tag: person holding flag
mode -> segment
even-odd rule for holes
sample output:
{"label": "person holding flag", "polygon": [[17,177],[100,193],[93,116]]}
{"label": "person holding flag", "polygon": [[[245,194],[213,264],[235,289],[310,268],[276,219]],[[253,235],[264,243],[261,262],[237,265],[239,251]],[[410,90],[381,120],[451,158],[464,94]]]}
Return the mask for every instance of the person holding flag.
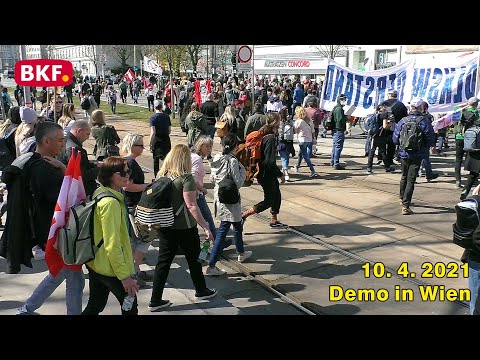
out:
{"label": "person holding flag", "polygon": [[[82,298],[85,281],[83,272],[80,266],[65,265],[60,255],[56,249],[57,232],[66,222],[66,216],[71,206],[77,204],[86,197],[81,178],[80,162],[81,158],[72,153],[67,167],[53,157],[61,150],[64,140],[63,130],[60,125],[50,122],[40,123],[35,133],[37,144],[37,151],[42,157],[43,167],[39,162],[36,168],[40,171],[35,178],[45,183],[39,185],[43,192],[56,197],[56,205],[46,211],[42,223],[37,225],[37,229],[42,228],[47,228],[47,216],[51,224],[49,232],[45,232],[46,243],[46,260],[49,272],[27,300],[24,305],[17,310],[16,315],[32,315],[60,285],[66,279],[66,306],[68,315],[80,315],[82,310]],[[47,167],[52,167],[47,174]],[[54,191],[52,186],[60,190]],[[36,236],[44,233],[39,231]]]}

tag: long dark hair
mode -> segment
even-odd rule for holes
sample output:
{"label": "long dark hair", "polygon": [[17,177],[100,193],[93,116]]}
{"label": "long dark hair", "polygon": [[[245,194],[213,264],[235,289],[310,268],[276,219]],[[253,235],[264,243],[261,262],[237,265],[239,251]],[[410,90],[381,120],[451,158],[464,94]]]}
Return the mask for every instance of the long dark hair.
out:
{"label": "long dark hair", "polygon": [[266,124],[262,126],[259,130],[260,134],[264,136],[270,134],[274,134],[276,129],[277,130],[280,123],[280,116],[278,112],[271,112],[266,114],[267,118]]}
{"label": "long dark hair", "polygon": [[221,139],[221,144],[223,148],[222,153],[224,155],[230,154],[238,144],[237,136],[229,133]]}

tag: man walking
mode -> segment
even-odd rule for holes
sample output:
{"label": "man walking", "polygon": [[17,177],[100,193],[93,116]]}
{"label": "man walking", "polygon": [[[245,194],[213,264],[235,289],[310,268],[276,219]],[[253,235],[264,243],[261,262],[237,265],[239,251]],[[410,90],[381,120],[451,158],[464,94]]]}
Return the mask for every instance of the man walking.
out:
{"label": "man walking", "polygon": [[331,166],[336,170],[344,170],[345,168],[339,164],[341,153],[343,149],[346,127],[347,117],[344,112],[343,108],[346,104],[347,99],[346,95],[342,94],[337,98],[337,104],[332,110],[332,126],[333,142],[331,156]]}
{"label": "man walking", "polygon": [[422,159],[434,143],[435,139],[434,132],[432,125],[428,118],[424,114],[424,102],[421,98],[415,97],[410,102],[410,113],[397,123],[393,136],[393,143],[399,146],[399,155],[401,159],[401,165],[402,173],[400,185],[400,197],[402,204],[402,215],[408,215],[413,214],[410,205],[413,194],[416,176]]}

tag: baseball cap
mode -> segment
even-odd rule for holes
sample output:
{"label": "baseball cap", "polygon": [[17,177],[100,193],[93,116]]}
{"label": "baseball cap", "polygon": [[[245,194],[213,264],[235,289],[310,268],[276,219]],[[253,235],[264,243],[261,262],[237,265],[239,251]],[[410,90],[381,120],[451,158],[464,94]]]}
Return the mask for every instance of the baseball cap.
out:
{"label": "baseball cap", "polygon": [[479,102],[479,99],[475,97],[472,97],[468,99],[467,103],[468,105],[472,105]]}
{"label": "baseball cap", "polygon": [[21,106],[20,109],[20,117],[23,123],[24,122],[26,124],[30,124],[35,122],[37,118],[37,114],[33,109],[23,106]]}
{"label": "baseball cap", "polygon": [[342,94],[340,94],[338,98],[340,100],[346,100],[347,96],[346,98],[346,95]]}
{"label": "baseball cap", "polygon": [[157,100],[154,101],[154,108],[157,109],[159,107],[163,107],[163,105],[162,101],[157,99]]}
{"label": "baseball cap", "polygon": [[411,107],[413,107],[417,108],[421,106],[424,101],[424,100],[418,97],[415,97],[411,99],[409,103]]}
{"label": "baseball cap", "polygon": [[398,95],[398,94],[397,90],[391,89],[388,91],[388,94],[390,94],[394,96],[395,97],[399,96]]}

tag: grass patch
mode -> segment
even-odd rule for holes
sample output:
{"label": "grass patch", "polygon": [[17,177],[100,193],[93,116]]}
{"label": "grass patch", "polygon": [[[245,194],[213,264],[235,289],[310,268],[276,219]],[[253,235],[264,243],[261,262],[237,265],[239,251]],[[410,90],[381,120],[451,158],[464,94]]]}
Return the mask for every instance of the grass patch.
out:
{"label": "grass patch", "polygon": [[[138,120],[143,122],[148,123],[150,118],[153,114],[153,112],[149,111],[146,108],[128,105],[121,103],[117,102],[116,109],[116,115],[120,117],[124,118],[128,120]],[[102,96],[100,108],[106,115],[112,114],[110,106]],[[170,115],[171,122],[173,127],[180,127],[180,119],[177,113],[175,119]],[[80,102],[78,96],[74,96],[74,103],[79,109]]]}

